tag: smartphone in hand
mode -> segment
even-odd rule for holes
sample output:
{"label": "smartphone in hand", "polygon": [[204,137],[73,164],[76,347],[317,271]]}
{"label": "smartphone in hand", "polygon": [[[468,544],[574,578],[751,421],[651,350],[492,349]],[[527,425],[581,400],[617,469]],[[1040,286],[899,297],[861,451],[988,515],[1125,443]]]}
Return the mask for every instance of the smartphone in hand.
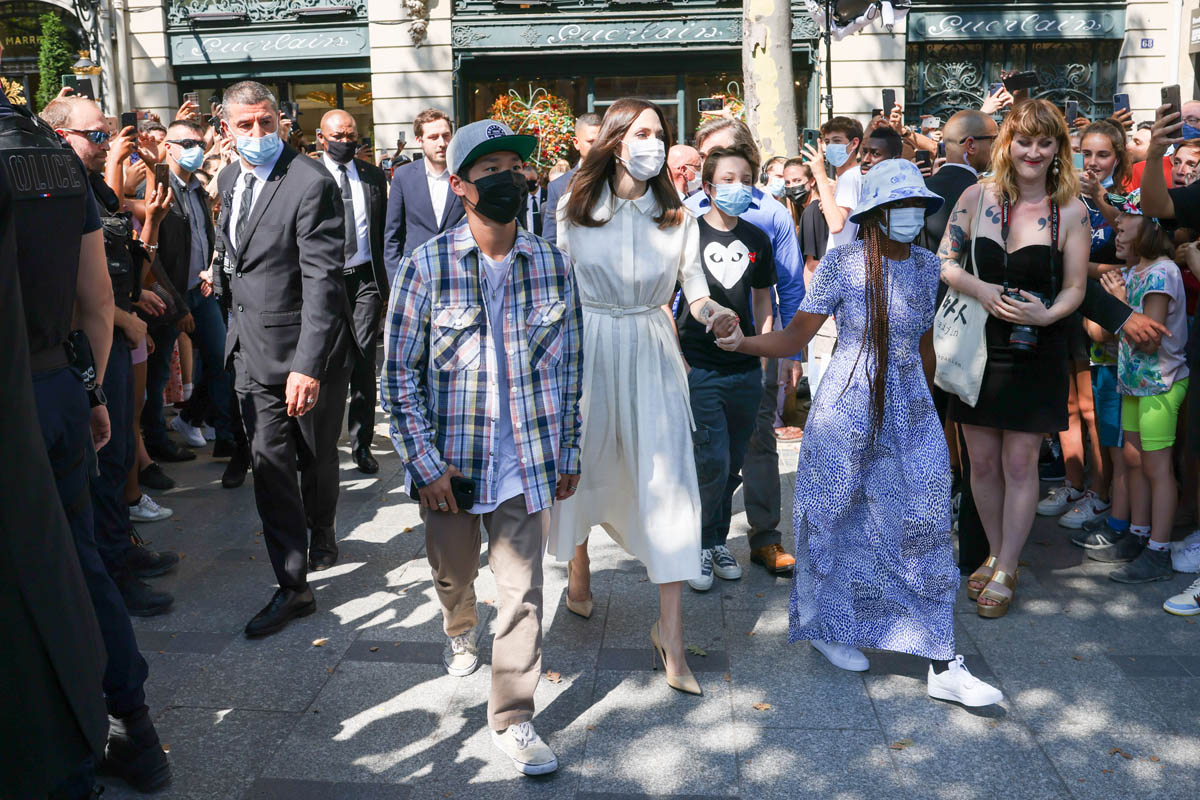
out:
{"label": "smartphone in hand", "polygon": [[1077,100],[1067,100],[1065,106],[1065,114],[1067,123],[1069,129],[1073,127],[1076,119],[1079,117],[1079,105]]}
{"label": "smartphone in hand", "polygon": [[132,127],[133,131],[129,134],[130,138],[136,138],[137,131],[138,115],[137,111],[130,111],[126,112],[122,112],[120,116],[120,130]]}
{"label": "smartphone in hand", "polygon": [[885,117],[890,115],[896,104],[896,91],[893,89],[882,89],[882,96],[883,114]]}
{"label": "smartphone in hand", "polygon": [[932,168],[932,158],[929,152],[925,150],[917,150],[915,154],[915,160],[918,166],[922,168]]}
{"label": "smartphone in hand", "polygon": [[1123,111],[1131,111],[1131,107],[1129,95],[1126,93],[1121,93],[1113,95],[1113,104],[1114,114]]}
{"label": "smartphone in hand", "polygon": [[699,113],[713,113],[720,112],[724,107],[724,98],[720,97],[703,97],[698,99],[697,104]]}
{"label": "smartphone in hand", "polygon": [[155,165],[155,180],[158,185],[165,187],[169,185],[169,166],[165,163],[159,163]]}
{"label": "smartphone in hand", "polygon": [[1166,112],[1167,116],[1173,113],[1181,113],[1181,103],[1180,86],[1177,84],[1162,87],[1161,92],[1161,96],[1162,104],[1172,106]]}
{"label": "smartphone in hand", "polygon": [[1036,89],[1039,85],[1039,80],[1036,72],[1032,71],[1027,71],[1014,74],[1003,79],[1003,83],[1005,87],[1010,93],[1014,93],[1018,91]]}

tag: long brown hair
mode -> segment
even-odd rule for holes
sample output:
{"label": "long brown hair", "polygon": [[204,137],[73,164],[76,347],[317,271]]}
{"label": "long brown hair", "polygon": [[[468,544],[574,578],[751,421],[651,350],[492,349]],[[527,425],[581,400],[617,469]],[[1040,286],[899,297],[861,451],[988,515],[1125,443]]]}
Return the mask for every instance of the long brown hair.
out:
{"label": "long brown hair", "polygon": [[[622,139],[637,118],[647,109],[653,110],[658,117],[663,130],[664,148],[668,151],[672,145],[671,129],[661,108],[652,102],[637,98],[622,98],[612,104],[603,117],[597,139],[572,180],[571,191],[566,210],[568,219],[572,224],[588,227],[601,227],[605,222],[592,218],[592,211],[616,171],[616,157],[620,150]],[[655,220],[662,229],[679,225],[683,220],[683,208],[665,161],[661,171],[647,182],[662,212]]]}
{"label": "long brown hair", "polygon": [[1080,195],[1079,177],[1073,163],[1069,129],[1062,112],[1047,100],[1039,98],[1027,100],[1014,107],[1005,118],[991,152],[991,176],[980,181],[993,185],[999,198],[1006,196],[1014,199],[1019,197],[1016,174],[1010,150],[1013,139],[1019,136],[1054,138],[1060,146],[1046,174],[1046,189],[1052,200],[1061,208],[1065,208]]}
{"label": "long brown hair", "polygon": [[886,392],[890,334],[888,306],[889,280],[887,260],[884,256],[888,237],[884,231],[887,221],[887,206],[872,211],[860,221],[859,235],[863,243],[865,275],[866,334],[843,392],[849,389],[858,365],[865,351],[868,356],[865,368],[871,387],[871,421],[869,437],[872,443],[881,429],[886,406]]}
{"label": "long brown hair", "polygon": [[1092,122],[1083,129],[1081,137],[1081,142],[1091,135],[1096,134],[1104,136],[1109,142],[1115,158],[1112,174],[1113,190],[1119,192],[1124,192],[1126,188],[1126,182],[1130,169],[1129,158],[1126,147],[1126,136],[1123,128],[1118,130],[1110,120],[1099,120]]}

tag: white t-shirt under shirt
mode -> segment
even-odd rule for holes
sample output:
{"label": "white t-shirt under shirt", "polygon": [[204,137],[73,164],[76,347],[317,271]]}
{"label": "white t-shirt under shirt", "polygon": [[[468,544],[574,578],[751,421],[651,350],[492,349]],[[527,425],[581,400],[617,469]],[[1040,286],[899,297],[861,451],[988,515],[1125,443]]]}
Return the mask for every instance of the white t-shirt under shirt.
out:
{"label": "white t-shirt under shirt", "polygon": [[[855,165],[836,178],[835,195],[835,204],[839,207],[852,210],[858,207],[863,178],[859,165]],[[830,232],[826,250],[854,242],[857,238],[858,226],[847,219],[841,232],[837,233]]]}
{"label": "white t-shirt under shirt", "polygon": [[497,416],[493,421],[493,439],[488,466],[487,480],[496,482],[495,502],[490,504],[477,503],[469,512],[475,514],[490,513],[503,503],[524,493],[514,435],[509,397],[510,389],[504,331],[504,302],[514,257],[512,250],[500,261],[494,261],[478,251],[483,274],[481,282],[488,313],[489,331],[496,357],[495,383],[498,393]]}

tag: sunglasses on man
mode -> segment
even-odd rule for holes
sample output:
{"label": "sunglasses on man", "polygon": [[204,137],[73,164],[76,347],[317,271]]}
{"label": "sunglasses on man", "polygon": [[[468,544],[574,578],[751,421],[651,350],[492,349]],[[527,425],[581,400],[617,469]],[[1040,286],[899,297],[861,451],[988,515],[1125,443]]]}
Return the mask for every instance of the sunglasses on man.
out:
{"label": "sunglasses on man", "polygon": [[191,139],[173,140],[167,139],[167,143],[179,145],[181,148],[188,149],[194,147],[203,147],[204,143],[202,140]]}
{"label": "sunglasses on man", "polygon": [[108,131],[98,130],[84,130],[67,128],[62,130],[83,136],[95,145],[101,145],[107,142],[111,139],[111,135]]}

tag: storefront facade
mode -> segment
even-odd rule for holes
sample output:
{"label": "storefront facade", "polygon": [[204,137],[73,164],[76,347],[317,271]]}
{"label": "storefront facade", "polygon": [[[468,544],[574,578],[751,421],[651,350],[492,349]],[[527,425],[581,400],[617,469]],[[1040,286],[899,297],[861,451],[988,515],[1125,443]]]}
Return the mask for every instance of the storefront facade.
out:
{"label": "storefront facade", "polygon": [[[577,114],[603,111],[616,99],[630,95],[650,99],[662,106],[677,139],[691,140],[700,120],[697,101],[717,94],[742,95],[741,51],[742,3],[695,0],[635,5],[607,0],[575,0],[510,4],[501,0],[456,0],[451,33],[454,50],[454,92],[456,117],[461,121],[483,118],[497,97],[511,92],[528,99],[539,89],[568,101]],[[800,4],[794,4],[793,65],[798,117],[804,125],[815,119],[817,108],[813,78],[816,28]]]}
{"label": "storefront facade", "polygon": [[0,45],[3,49],[3,55],[0,59],[0,87],[12,101],[23,102],[34,97],[40,83],[38,61],[41,44],[41,15],[49,13],[59,18],[66,30],[68,45],[75,51],[87,49],[87,37],[69,2],[41,2],[34,0],[0,0]]}

